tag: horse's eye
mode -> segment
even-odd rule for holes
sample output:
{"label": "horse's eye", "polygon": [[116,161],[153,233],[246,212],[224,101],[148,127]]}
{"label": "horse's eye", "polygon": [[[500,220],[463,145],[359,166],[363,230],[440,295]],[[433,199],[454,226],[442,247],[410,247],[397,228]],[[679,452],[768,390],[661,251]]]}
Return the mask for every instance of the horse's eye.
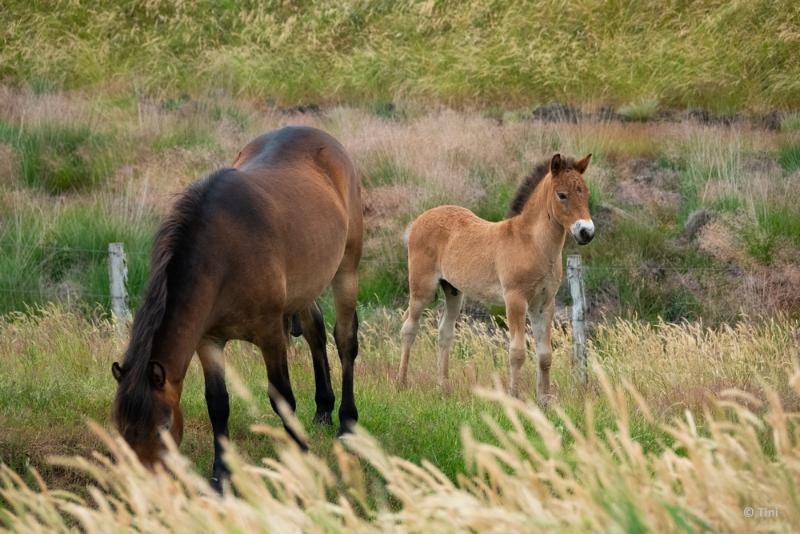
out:
{"label": "horse's eye", "polygon": [[565,201],[567,198],[567,194],[563,192],[558,192],[557,195],[560,201]]}

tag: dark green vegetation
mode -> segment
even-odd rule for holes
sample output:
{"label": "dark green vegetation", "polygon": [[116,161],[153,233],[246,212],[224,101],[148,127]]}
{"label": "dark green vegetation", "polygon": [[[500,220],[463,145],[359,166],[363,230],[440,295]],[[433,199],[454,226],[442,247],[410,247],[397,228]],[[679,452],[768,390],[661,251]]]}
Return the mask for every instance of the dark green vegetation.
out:
{"label": "dark green vegetation", "polygon": [[16,149],[19,162],[19,172],[25,185],[43,190],[52,194],[89,189],[107,177],[110,167],[109,139],[97,133],[87,125],[72,126],[50,125],[36,127],[12,126],[4,122],[0,122],[0,143],[8,144]]}
{"label": "dark green vegetation", "polygon": [[800,105],[800,7],[794,0],[734,2],[721,1],[621,2],[569,2],[397,1],[332,3],[323,1],[249,3],[204,1],[177,4],[169,1],[137,3],[80,2],[36,3],[14,0],[4,2],[0,32],[0,76],[39,93],[104,84],[128,86],[139,94],[233,94],[272,100],[283,105],[375,102],[374,111],[385,118],[398,116],[391,101],[400,97],[447,103],[514,106],[556,99],[580,102],[600,100],[623,106],[625,115],[637,120],[651,116],[657,104],[682,107],[700,105],[714,109],[770,108]]}

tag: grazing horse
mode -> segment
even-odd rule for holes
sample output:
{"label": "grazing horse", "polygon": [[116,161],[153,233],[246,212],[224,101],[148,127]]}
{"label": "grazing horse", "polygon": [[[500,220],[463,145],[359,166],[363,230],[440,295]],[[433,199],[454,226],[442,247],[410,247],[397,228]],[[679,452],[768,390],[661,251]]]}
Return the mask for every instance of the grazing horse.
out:
{"label": "grazing horse", "polygon": [[590,162],[591,154],[578,161],[555,154],[552,158],[537,165],[532,174],[521,183],[506,219],[499,222],[487,222],[465,208],[454,206],[440,206],[424,212],[411,224],[408,234],[409,304],[401,331],[402,350],[398,381],[405,384],[411,347],[415,339],[423,309],[434,297],[437,285],[441,285],[445,296],[444,311],[439,323],[439,380],[442,387],[447,387],[449,350],[453,339],[455,323],[465,294],[489,304],[504,303],[510,332],[510,393],[519,397],[519,375],[525,356],[526,313],[530,315],[539,363],[537,394],[540,402],[546,404],[549,399],[549,371],[551,364],[551,329],[554,311],[554,298],[562,278],[561,253],[569,230],[580,245],[590,242],[595,234],[588,207],[588,188],[582,176]]}
{"label": "grazing horse", "polygon": [[340,433],[346,432],[358,419],[353,393],[354,362],[357,354],[357,271],[362,249],[362,210],[357,172],[341,144],[325,132],[309,127],[286,127],[263,134],[243,148],[233,165],[192,184],[177,201],[158,231],[153,245],[148,286],[133,323],[131,337],[122,366],[115,362],[111,369],[119,385],[111,414],[120,432],[146,466],[156,462],[164,448],[158,431],[166,429],[179,444],[184,430],[180,402],[183,381],[194,352],[198,354],[205,378],[205,395],[214,435],[215,455],[212,481],[219,489],[227,470],[222,460],[221,439],[228,436],[229,401],[224,376],[223,348],[229,339],[246,340],[260,347],[267,370],[270,402],[301,449],[307,447],[277,411],[280,398],[295,410],[287,360],[287,344],[290,316],[311,347],[316,384],[316,421],[330,423],[334,401],[329,372],[323,319],[315,300],[327,285],[332,285],[336,319],[334,337],[342,366],[342,399],[339,412]]}

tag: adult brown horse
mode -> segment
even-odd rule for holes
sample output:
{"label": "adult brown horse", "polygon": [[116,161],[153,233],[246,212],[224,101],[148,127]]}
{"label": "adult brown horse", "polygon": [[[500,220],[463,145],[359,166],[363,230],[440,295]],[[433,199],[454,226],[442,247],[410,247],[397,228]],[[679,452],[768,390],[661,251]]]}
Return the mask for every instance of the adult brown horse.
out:
{"label": "adult brown horse", "polygon": [[594,226],[588,210],[588,188],[582,176],[590,162],[591,154],[578,161],[555,154],[549,161],[541,162],[521,184],[505,220],[494,223],[481,219],[467,209],[455,206],[442,206],[426,211],[412,223],[408,236],[409,302],[401,332],[402,350],[398,381],[405,384],[411,347],[415,339],[423,309],[433,297],[438,284],[443,286],[445,298],[444,312],[439,323],[439,373],[441,386],[447,386],[449,350],[464,294],[491,304],[504,302],[510,334],[510,393],[519,396],[519,373],[525,358],[526,313],[530,315],[539,363],[537,393],[540,403],[546,404],[549,397],[549,371],[551,364],[551,331],[554,309],[554,298],[562,277],[561,254],[569,230],[579,244],[587,244],[594,237]]}
{"label": "adult brown horse", "polygon": [[[332,285],[336,319],[334,335],[342,366],[342,400],[339,412],[340,433],[346,432],[358,417],[353,395],[354,362],[358,351],[356,305],[357,271],[362,249],[362,212],[359,182],[355,168],[341,144],[323,131],[306,127],[285,127],[260,136],[242,149],[232,168],[222,169],[195,183],[185,191],[159,229],[152,250],[149,282],[133,323],[130,342],[122,366],[115,362],[111,370],[119,383],[112,416],[120,432],[145,464],[154,464],[164,447],[158,431],[167,429],[178,444],[184,431],[180,400],[184,376],[196,350],[205,375],[205,395],[214,435],[215,453],[212,482],[219,487],[226,473],[220,440],[228,435],[229,402],[224,377],[223,348],[228,340],[241,338],[260,347],[268,373],[269,397],[274,410],[281,397],[293,411],[295,407],[287,362],[287,333],[289,316],[299,314],[303,332],[312,350],[316,383],[317,422],[330,422],[335,399],[330,383],[324,324],[315,300],[327,285]],[[303,441],[287,426],[287,430],[302,448]]]}

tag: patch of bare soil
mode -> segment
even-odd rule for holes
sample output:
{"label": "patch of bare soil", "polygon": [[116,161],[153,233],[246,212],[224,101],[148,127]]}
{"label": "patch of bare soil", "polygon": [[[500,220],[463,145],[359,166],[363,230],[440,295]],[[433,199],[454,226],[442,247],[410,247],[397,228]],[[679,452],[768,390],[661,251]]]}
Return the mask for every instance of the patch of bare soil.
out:
{"label": "patch of bare soil", "polygon": [[677,172],[671,169],[663,168],[654,160],[640,158],[626,162],[621,171],[621,177],[616,186],[614,193],[615,197],[624,203],[638,205],[653,206],[663,209],[676,209],[680,202],[680,195],[674,190],[678,180]]}

